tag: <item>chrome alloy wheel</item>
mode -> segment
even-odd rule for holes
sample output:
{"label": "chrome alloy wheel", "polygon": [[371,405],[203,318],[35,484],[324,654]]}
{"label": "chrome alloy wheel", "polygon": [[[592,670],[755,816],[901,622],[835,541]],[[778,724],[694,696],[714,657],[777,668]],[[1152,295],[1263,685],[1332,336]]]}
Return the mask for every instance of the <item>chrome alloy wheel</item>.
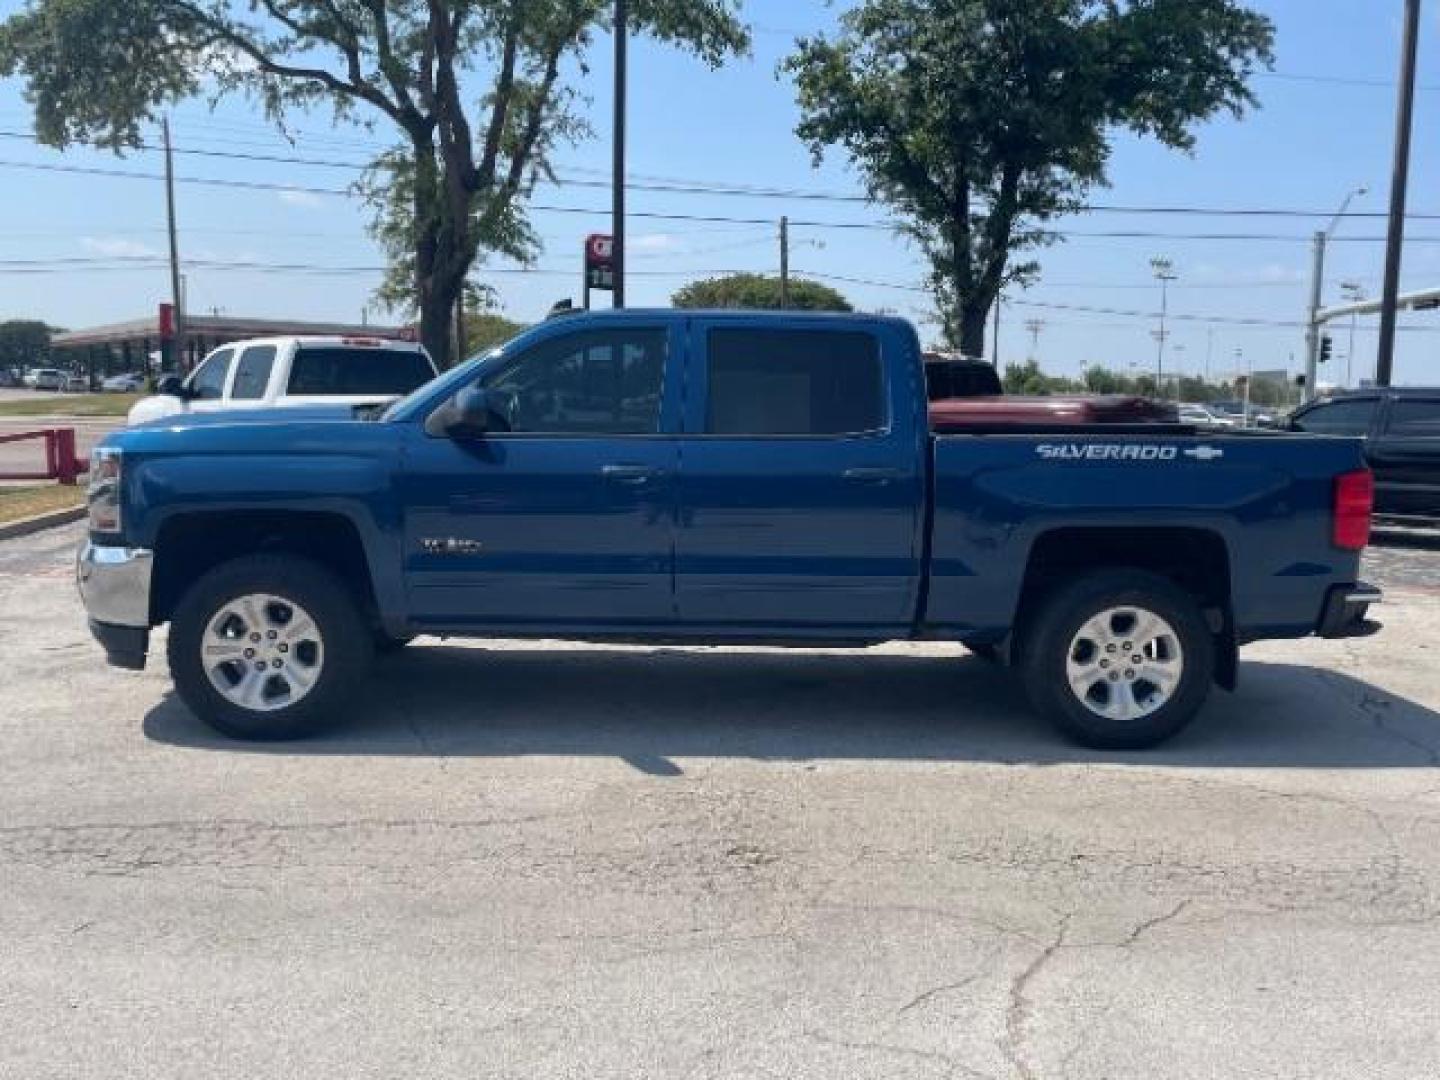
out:
{"label": "chrome alloy wheel", "polygon": [[1177,632],[1163,617],[1140,607],[1123,606],[1105,610],[1086,621],[1072,639],[1067,653],[1066,674],[1072,692],[1090,712],[1107,719],[1123,721],[1143,719],[1162,708],[1177,692],[1184,670],[1184,655]]}
{"label": "chrome alloy wheel", "polygon": [[288,707],[303,699],[317,684],[324,665],[324,643],[316,622],[302,607],[290,600],[273,595],[251,594],[227,601],[208,622],[201,646],[203,667],[213,688],[236,707],[265,713]]}

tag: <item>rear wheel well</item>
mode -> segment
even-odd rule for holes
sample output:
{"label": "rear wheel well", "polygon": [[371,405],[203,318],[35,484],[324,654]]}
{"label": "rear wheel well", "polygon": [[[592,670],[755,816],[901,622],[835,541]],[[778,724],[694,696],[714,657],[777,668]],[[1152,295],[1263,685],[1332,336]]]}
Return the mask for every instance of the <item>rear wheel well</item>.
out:
{"label": "rear wheel well", "polygon": [[[1228,548],[1220,535],[1207,529],[1178,527],[1098,528],[1077,527],[1053,530],[1039,537],[1030,551],[1015,623],[1015,645],[1022,644],[1028,632],[1028,623],[1056,590],[1078,577],[1098,570],[1126,568],[1144,570],[1167,578],[1197,601],[1219,646],[1233,639],[1231,611],[1231,574]],[[1216,673],[1222,686],[1233,685],[1233,666],[1222,661]],[[1219,650],[1222,657],[1233,653],[1233,647]]]}
{"label": "rear wheel well", "polygon": [[375,594],[362,541],[354,524],[341,514],[309,511],[237,511],[185,514],[166,520],[156,539],[151,604],[151,623],[158,624],[169,620],[186,589],[208,571],[221,564],[243,556],[261,553],[288,554],[304,557],[329,568],[351,592],[359,609],[374,623],[378,620]]}

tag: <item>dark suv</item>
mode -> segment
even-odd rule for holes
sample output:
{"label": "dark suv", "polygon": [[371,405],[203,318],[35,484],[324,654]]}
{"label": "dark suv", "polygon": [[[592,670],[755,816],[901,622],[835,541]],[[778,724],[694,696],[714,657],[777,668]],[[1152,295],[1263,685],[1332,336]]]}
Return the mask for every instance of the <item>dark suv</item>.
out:
{"label": "dark suv", "polygon": [[1365,455],[1376,476],[1376,515],[1399,520],[1414,519],[1430,524],[1440,523],[1440,387],[1434,388],[1379,388],[1344,392],[1316,402],[1294,413],[1288,426],[1293,430],[1365,438]]}

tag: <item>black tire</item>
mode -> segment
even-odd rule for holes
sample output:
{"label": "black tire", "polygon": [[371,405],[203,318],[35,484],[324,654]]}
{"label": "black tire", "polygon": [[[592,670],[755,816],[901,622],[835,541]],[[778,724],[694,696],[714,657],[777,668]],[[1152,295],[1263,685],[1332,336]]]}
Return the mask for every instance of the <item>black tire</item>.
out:
{"label": "black tire", "polygon": [[[327,568],[308,559],[284,554],[262,554],[236,559],[214,568],[196,581],[182,597],[172,618],[167,649],[172,679],[182,700],[200,720],[224,735],[247,741],[279,741],[305,738],[331,726],[342,717],[344,706],[370,669],[373,653],[372,637],[349,591]],[[267,711],[242,707],[217,690],[206,671],[202,656],[208,624],[228,603],[249,594],[267,594],[297,604],[313,619],[323,646],[323,662],[311,688],[293,703]]]}
{"label": "black tire", "polygon": [[[1051,595],[1031,620],[1021,657],[1027,691],[1035,710],[1080,744],[1094,749],[1137,750],[1155,747],[1188,726],[1206,701],[1215,671],[1215,641],[1194,598],[1163,577],[1142,571],[1117,569],[1092,573]],[[1090,703],[1071,687],[1068,665],[1075,645],[1077,663],[1090,663],[1092,648],[1081,632],[1092,619],[1114,609],[1135,608],[1153,613],[1168,623],[1178,644],[1178,655],[1164,662],[1177,664],[1181,672],[1165,700],[1159,682],[1130,679],[1129,688],[1123,685],[1138,665],[1121,660],[1120,670],[1111,667],[1117,657],[1094,651],[1097,666],[1102,658],[1109,669],[1089,687]],[[1147,714],[1126,718],[1104,715],[1096,709],[1109,707],[1145,709],[1159,694],[1164,703]],[[1127,620],[1123,613],[1106,623],[1123,633]],[[1119,679],[1116,689],[1110,689],[1105,682]],[[1135,706],[1142,695],[1146,704]]]}

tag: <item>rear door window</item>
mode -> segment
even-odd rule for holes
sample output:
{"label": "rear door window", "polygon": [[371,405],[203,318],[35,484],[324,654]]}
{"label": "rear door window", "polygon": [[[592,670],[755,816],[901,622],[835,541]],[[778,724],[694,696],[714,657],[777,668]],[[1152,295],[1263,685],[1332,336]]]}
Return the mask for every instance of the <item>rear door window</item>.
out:
{"label": "rear door window", "polygon": [[196,400],[219,400],[223,395],[227,379],[234,356],[234,349],[224,349],[213,354],[201,364],[191,377],[190,388]]}
{"label": "rear door window", "polygon": [[1377,399],[1357,399],[1336,401],[1320,405],[1296,418],[1295,425],[1299,430],[1319,434],[1350,436],[1364,436],[1369,433],[1378,403]]}
{"label": "rear door window", "polygon": [[715,329],[708,334],[706,434],[730,436],[828,436],[862,434],[882,430],[887,424],[883,374],[878,344],[873,335],[848,331]]}
{"label": "rear door window", "polygon": [[242,353],[238,363],[231,391],[231,400],[256,400],[263,399],[271,374],[277,351],[276,345],[250,346]]}
{"label": "rear door window", "polygon": [[1395,435],[1417,437],[1440,437],[1440,398],[1413,400],[1396,400],[1392,406],[1389,432]]}
{"label": "rear door window", "polygon": [[296,396],[404,396],[434,378],[434,371],[425,355],[416,351],[350,346],[312,346],[299,348],[293,358],[287,393]]}

